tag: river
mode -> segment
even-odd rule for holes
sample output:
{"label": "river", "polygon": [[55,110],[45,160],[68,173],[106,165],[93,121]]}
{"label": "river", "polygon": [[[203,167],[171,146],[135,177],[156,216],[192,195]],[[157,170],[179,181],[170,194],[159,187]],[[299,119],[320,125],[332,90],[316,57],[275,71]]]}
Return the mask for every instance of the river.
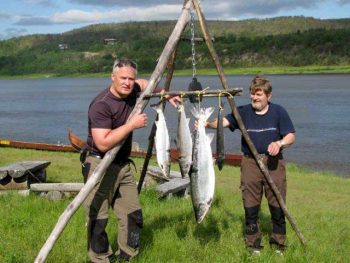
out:
{"label": "river", "polygon": [[[272,102],[283,105],[288,111],[296,129],[297,140],[293,146],[285,151],[286,160],[320,171],[332,171],[341,176],[350,177],[349,147],[350,135],[350,74],[334,75],[268,75],[273,87],[273,93]],[[34,142],[68,144],[67,133],[68,129],[72,129],[75,133],[84,138],[87,134],[87,108],[93,97],[101,90],[108,86],[111,81],[107,78],[49,78],[47,79],[0,80],[0,138]],[[243,87],[243,95],[235,97],[236,105],[249,104],[249,94],[248,87],[253,76],[249,75],[242,76],[227,76],[230,87]],[[226,153],[240,153],[240,133],[225,130],[225,146]],[[167,107],[165,112],[171,138],[176,138],[177,112],[173,107]],[[198,76],[199,80],[204,88],[221,89],[220,79],[216,76]],[[146,128],[138,130],[134,133],[134,141],[138,142],[142,148],[147,148],[147,140],[151,125]],[[171,90],[187,90],[191,77],[174,77],[172,81]],[[208,98],[203,101],[202,106],[216,106],[213,116],[217,114],[218,98]],[[145,110],[151,122],[155,119],[155,112],[148,105]],[[227,102],[225,106],[225,113],[231,112]],[[149,104],[156,103],[157,99],[152,98]],[[186,107],[187,115],[190,116],[189,107]]]}

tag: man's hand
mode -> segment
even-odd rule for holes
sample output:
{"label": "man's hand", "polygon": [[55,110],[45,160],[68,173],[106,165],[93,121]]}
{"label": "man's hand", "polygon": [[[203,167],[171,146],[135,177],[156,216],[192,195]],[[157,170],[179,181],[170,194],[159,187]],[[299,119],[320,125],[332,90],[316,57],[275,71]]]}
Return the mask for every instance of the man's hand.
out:
{"label": "man's hand", "polygon": [[[199,120],[195,119],[194,126],[195,130],[199,129],[198,128],[198,121]],[[205,128],[208,128],[208,122],[205,122],[204,125]]]}
{"label": "man's hand", "polygon": [[146,114],[144,113],[137,113],[131,118],[129,122],[132,127],[132,129],[136,129],[146,127],[148,119]]}
{"label": "man's hand", "polygon": [[178,96],[166,96],[167,101],[174,107],[177,108],[177,102],[179,103],[181,102],[181,98]]}
{"label": "man's hand", "polygon": [[276,141],[271,143],[270,143],[268,147],[268,151],[269,155],[274,156],[276,156],[280,151],[282,147],[282,145],[280,141]]}

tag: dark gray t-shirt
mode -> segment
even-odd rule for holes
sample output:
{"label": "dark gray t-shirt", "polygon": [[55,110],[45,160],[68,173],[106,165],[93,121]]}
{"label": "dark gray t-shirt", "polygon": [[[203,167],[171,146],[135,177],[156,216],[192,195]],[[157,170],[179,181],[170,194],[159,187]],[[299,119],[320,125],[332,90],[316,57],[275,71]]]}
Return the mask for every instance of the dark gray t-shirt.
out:
{"label": "dark gray t-shirt", "polygon": [[[93,153],[98,155],[104,156],[104,153],[99,150],[96,146],[92,138],[91,129],[94,128],[115,129],[125,124],[128,118],[136,103],[137,97],[141,90],[140,86],[135,82],[134,88],[130,95],[126,99],[119,98],[112,94],[109,87],[101,92],[94,98],[89,107],[88,116],[88,134],[87,143],[91,148]],[[115,158],[115,162],[121,162],[128,159],[130,155],[131,151],[132,143],[132,134],[131,132],[118,152]]]}

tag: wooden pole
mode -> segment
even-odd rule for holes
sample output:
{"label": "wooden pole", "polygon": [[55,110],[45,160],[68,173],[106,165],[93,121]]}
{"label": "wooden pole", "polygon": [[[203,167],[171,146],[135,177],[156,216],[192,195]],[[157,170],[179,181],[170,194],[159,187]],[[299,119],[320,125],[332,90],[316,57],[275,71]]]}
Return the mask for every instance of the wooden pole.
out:
{"label": "wooden pole", "polygon": [[[45,261],[49,253],[52,249],[56,241],[64,229],[70,219],[92,190],[98,181],[104,174],[106,170],[112,162],[114,158],[124,142],[124,140],[119,143],[113,148],[107,152],[102,160],[84,186],[78,194],[61,215],[58,221],[50,235],[41,249],[35,260],[35,263],[40,263]],[[175,49],[175,45],[179,40],[182,33],[189,20],[189,14],[192,3],[190,0],[185,0],[183,9],[175,27],[166,44],[160,57],[156,67],[150,79],[146,88],[139,98],[135,106],[128,119],[128,121],[136,114],[143,111],[147,104],[147,100],[143,99],[145,95],[151,94],[159,82],[170,58]]]}
{"label": "wooden pole", "polygon": [[[271,178],[269,172],[262,159],[258,157],[258,153],[253,143],[250,138],[239,113],[234,100],[232,97],[227,97],[229,103],[233,114],[245,140],[259,167],[268,183],[275,194],[280,205],[283,211],[297,235],[301,242],[305,247],[306,243],[305,239],[288,210],[280,193],[278,189]],[[225,76],[224,71],[219,61],[219,58],[214,48],[205,20],[205,18],[198,0],[192,0],[194,7],[196,11],[205,40],[213,60],[216,66],[218,73],[224,89],[228,89],[229,87]]]}
{"label": "wooden pole", "polygon": [[154,93],[145,96],[145,99],[149,99],[153,97],[161,97],[169,95],[170,96],[178,96],[187,97],[193,95],[197,95],[203,97],[208,97],[231,96],[240,95],[242,91],[242,88],[233,88],[235,89],[223,90],[213,90],[193,91],[182,91],[162,92]]}
{"label": "wooden pole", "polygon": [[[146,175],[150,159],[152,157],[152,153],[154,145],[154,140],[157,128],[156,123],[154,122],[148,139],[149,141],[147,152],[145,159],[140,177],[138,184],[138,193],[140,193],[142,188],[143,183]],[[171,59],[168,64],[168,71],[164,88],[165,91],[169,91],[170,87],[170,84],[173,76],[174,68],[174,62],[176,58],[176,47],[175,49],[171,58]],[[165,103],[164,102],[163,107],[165,107]],[[177,47],[178,43],[176,43]]]}

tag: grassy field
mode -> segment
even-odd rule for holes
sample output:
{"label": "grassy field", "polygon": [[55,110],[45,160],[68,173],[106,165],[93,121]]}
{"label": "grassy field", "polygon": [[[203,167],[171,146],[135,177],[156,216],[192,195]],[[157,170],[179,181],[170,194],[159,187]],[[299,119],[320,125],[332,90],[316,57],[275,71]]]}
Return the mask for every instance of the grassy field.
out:
{"label": "grassy field", "polygon": [[[236,68],[224,68],[225,75],[244,75],[267,74],[350,74],[350,65],[318,66],[320,65],[309,65],[311,66],[299,67],[286,67],[282,66],[266,67],[258,67]],[[63,77],[53,74],[48,73],[42,74],[36,74],[16,76],[0,76],[0,79],[27,79],[44,78]],[[110,77],[110,73],[92,73],[90,74],[74,74],[64,77]],[[207,69],[200,69],[200,68],[196,70],[198,75],[217,75],[217,72],[215,68]],[[183,70],[175,70],[174,75],[177,76],[188,76],[192,75],[192,69],[185,69]],[[152,72],[141,72],[138,76],[148,76],[152,74]]]}
{"label": "grassy field", "polygon": [[[243,237],[243,211],[239,185],[239,168],[226,166],[221,172],[216,171],[216,189],[214,203],[202,224],[196,225],[190,199],[175,198],[168,200],[159,200],[153,189],[144,190],[141,195],[144,218],[144,228],[141,238],[141,254],[132,262],[349,262],[350,254],[350,181],[330,174],[322,174],[309,171],[290,163],[287,168],[288,172],[288,183],[287,206],[306,239],[308,246],[303,248],[289,223],[287,227],[288,248],[283,256],[276,255],[268,246],[268,234],[271,229],[268,210],[266,201],[262,202],[261,223],[264,235],[263,242],[265,248],[259,257],[252,257],[245,249]],[[0,263],[33,262],[37,254],[51,232],[62,212],[73,199],[68,197],[60,201],[50,201],[34,193],[27,197],[21,197],[14,193],[0,196]],[[52,164],[47,168],[48,182],[82,182],[78,154],[0,148],[0,166],[22,160],[49,160]],[[83,209],[81,207],[70,221],[48,257],[46,262],[87,262],[85,225]],[[115,227],[116,223],[113,214],[108,225],[109,238],[114,250],[116,246]],[[135,159],[138,168],[142,165],[142,159]],[[178,171],[178,166],[175,162],[171,168]]]}

